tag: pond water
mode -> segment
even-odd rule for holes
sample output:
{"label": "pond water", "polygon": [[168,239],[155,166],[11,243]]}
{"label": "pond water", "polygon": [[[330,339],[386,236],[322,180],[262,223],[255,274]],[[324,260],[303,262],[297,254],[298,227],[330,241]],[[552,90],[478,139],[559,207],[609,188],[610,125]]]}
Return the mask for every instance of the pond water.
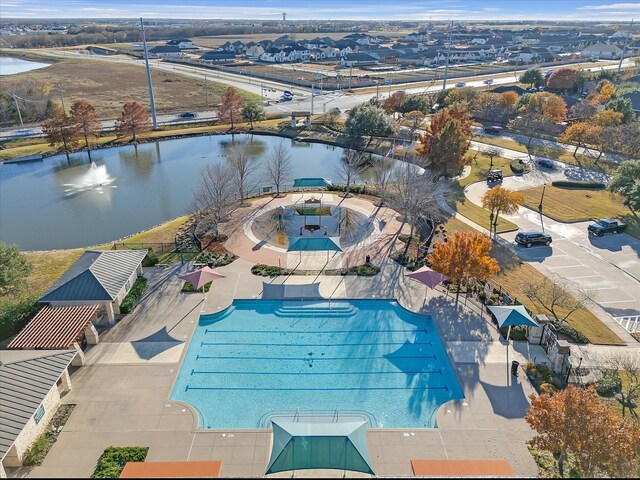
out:
{"label": "pond water", "polygon": [[338,163],[343,151],[340,147],[311,143],[303,143],[271,136],[227,135],[193,137],[91,151],[91,160],[86,152],[49,157],[42,161],[5,164],[0,164],[0,241],[17,244],[22,250],[38,250],[79,247],[109,242],[130,235],[186,213],[198,182],[201,169],[206,165],[228,161],[226,153],[232,140],[250,142],[251,157],[260,164],[256,174],[256,191],[269,186],[262,172],[264,163],[274,145],[284,140],[289,147],[293,166],[289,181],[301,177],[321,177],[333,180],[338,179]]}
{"label": "pond water", "polygon": [[4,76],[27,72],[49,66],[51,64],[29,61],[12,57],[0,57],[0,76]]}

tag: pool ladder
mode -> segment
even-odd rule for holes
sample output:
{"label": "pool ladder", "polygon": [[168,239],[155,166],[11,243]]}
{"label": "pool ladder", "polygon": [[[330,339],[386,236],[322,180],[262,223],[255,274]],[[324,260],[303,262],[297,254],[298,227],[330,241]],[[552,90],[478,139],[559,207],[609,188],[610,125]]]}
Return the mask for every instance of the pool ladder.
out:
{"label": "pool ladder", "polygon": [[338,423],[339,416],[338,409],[336,409],[333,416],[332,422],[336,423],[337,421]]}

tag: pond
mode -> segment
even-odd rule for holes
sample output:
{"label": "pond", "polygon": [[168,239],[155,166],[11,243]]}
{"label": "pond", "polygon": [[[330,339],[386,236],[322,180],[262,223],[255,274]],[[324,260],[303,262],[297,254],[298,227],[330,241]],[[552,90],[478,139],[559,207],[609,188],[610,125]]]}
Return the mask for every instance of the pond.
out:
{"label": "pond", "polygon": [[5,76],[22,73],[42,68],[48,67],[51,64],[29,61],[12,57],[0,57],[0,76]]}
{"label": "pond", "polygon": [[343,150],[337,147],[314,143],[304,143],[278,137],[247,135],[213,135],[161,141],[134,146],[124,146],[92,151],[91,160],[86,152],[48,157],[42,161],[0,164],[0,241],[17,244],[22,250],[39,250],[80,247],[110,242],[135,233],[187,213],[203,166],[228,161],[227,152],[232,140],[250,142],[249,151],[257,166],[254,192],[270,186],[264,174],[264,164],[273,146],[284,140],[288,146],[293,165],[289,181],[301,177],[321,177],[336,181],[338,177],[338,166]]}

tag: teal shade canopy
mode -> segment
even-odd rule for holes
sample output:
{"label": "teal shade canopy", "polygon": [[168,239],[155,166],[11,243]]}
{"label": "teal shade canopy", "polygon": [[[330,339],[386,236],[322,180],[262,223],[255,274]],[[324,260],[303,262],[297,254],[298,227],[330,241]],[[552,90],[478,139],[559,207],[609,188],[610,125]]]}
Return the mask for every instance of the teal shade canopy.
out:
{"label": "teal shade canopy", "polygon": [[289,246],[287,250],[289,252],[300,252],[323,251],[332,251],[341,252],[343,251],[341,247],[339,238],[327,237],[289,237]]}
{"label": "teal shade canopy", "polygon": [[514,305],[512,306],[489,306],[488,308],[496,318],[499,326],[501,328],[512,326],[529,326],[540,327],[531,317],[523,305]]}
{"label": "teal shade canopy", "polygon": [[332,186],[331,182],[323,178],[298,178],[294,179],[294,183],[293,188],[327,188]]}
{"label": "teal shade canopy", "polygon": [[271,456],[266,474],[270,474],[278,472],[308,469],[329,469],[346,470],[374,474],[368,454],[366,443],[366,422],[337,422],[325,423],[273,421],[273,444]]}

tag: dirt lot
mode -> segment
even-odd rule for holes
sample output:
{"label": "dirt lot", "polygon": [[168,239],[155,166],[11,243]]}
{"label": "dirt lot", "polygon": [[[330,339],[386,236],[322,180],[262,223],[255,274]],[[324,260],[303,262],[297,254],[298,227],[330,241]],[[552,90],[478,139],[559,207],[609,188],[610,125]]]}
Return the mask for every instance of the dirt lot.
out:
{"label": "dirt lot", "polygon": [[[53,86],[63,84],[65,103],[68,107],[76,99],[86,99],[92,102],[96,108],[99,116],[103,118],[115,118],[120,113],[123,103],[129,100],[136,100],[146,105],[149,105],[145,70],[142,67],[111,62],[89,61],[82,59],[62,59],[49,67],[17,75],[13,75],[8,79],[3,79],[0,91],[5,91],[11,83],[29,78],[48,83]],[[205,107],[204,81],[167,72],[153,70],[152,76],[156,105],[158,113],[168,113]],[[209,105],[219,104],[220,94],[228,87],[209,81]]]}

